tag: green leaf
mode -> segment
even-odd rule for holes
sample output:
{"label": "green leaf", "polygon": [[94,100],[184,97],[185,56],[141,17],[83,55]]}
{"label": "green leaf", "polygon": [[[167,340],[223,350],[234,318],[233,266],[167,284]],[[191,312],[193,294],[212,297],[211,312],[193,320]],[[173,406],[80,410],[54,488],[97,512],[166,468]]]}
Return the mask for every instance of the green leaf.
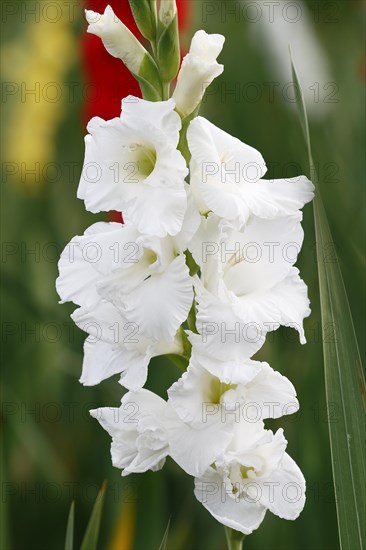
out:
{"label": "green leaf", "polygon": [[[7,498],[5,498],[5,490],[4,495],[2,499],[2,504],[0,507],[0,523],[1,527],[0,532],[0,548],[3,549],[11,548],[12,545],[10,543],[9,536],[8,505]],[[6,469],[5,448],[4,436],[2,431],[0,439],[0,477],[3,484],[3,489],[6,485],[7,477]]]}
{"label": "green leaf", "polygon": [[166,550],[168,538],[170,525],[171,517],[169,520],[161,542],[159,548],[159,550]]}
{"label": "green leaf", "polygon": [[74,530],[74,517],[75,505],[74,500],[71,504],[69,513],[68,517],[66,533],[65,542],[65,550],[73,550]]}
{"label": "green leaf", "polygon": [[[333,326],[334,338],[328,339],[323,332],[323,344],[326,396],[328,406],[336,406],[338,413],[337,421],[329,423],[330,443],[334,485],[335,491],[340,544],[342,550],[358,550],[366,547],[366,538],[365,534],[366,500],[364,441],[365,433],[365,383],[354,326],[343,278],[319,188],[317,188],[314,203],[315,231],[317,244],[318,267],[322,327]],[[298,103],[299,115],[307,146],[311,176],[316,175],[312,154],[309,127],[304,99],[301,92]],[[301,89],[294,65],[291,58],[294,83]],[[332,247],[332,257],[324,253]]]}
{"label": "green leaf", "polygon": [[100,527],[100,524],[103,507],[105,493],[106,487],[106,482],[104,481],[96,499],[89,521],[83,540],[81,545],[80,550],[96,550]]}

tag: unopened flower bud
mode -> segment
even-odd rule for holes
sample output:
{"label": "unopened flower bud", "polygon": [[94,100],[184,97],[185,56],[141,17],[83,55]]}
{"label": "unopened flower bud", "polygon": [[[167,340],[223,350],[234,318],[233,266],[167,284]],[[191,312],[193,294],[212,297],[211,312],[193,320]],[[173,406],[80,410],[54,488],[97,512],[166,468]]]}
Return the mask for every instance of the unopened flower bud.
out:
{"label": "unopened flower bud", "polygon": [[192,113],[201,102],[206,89],[212,82],[217,77],[222,73],[224,69],[223,65],[217,63],[216,59],[222,50],[225,39],[224,36],[217,34],[207,34],[204,30],[199,30],[193,37],[189,53],[184,57],[173,96],[176,101],[176,107],[181,116],[185,117]]}
{"label": "unopened flower bud", "polygon": [[180,47],[178,25],[178,15],[177,11],[176,0],[161,0],[159,12],[159,31],[157,49],[157,57],[162,81],[167,83],[175,79],[179,69],[180,59]]}
{"label": "unopened flower bud", "polygon": [[156,15],[156,0],[128,0],[136,23],[138,28],[143,36],[149,40],[154,41],[156,37],[157,18]]}
{"label": "unopened flower bud", "polygon": [[103,15],[90,10],[86,10],[86,18],[89,25],[87,32],[100,37],[107,51],[114,57],[121,59],[130,71],[138,80],[145,99],[156,100],[161,99],[161,84],[159,74],[156,65],[148,52],[131,32],[115,15],[112,8],[108,4]]}

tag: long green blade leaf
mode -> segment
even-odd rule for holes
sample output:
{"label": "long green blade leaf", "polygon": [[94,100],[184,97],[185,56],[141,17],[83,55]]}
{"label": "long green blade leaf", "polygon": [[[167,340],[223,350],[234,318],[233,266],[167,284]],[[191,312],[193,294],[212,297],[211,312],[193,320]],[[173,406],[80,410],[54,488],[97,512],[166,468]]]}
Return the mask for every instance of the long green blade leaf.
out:
{"label": "long green blade leaf", "polygon": [[166,550],[168,538],[169,533],[170,523],[171,519],[169,519],[166,529],[164,533],[163,538],[160,544],[159,549],[160,550]]}
{"label": "long green blade leaf", "polygon": [[73,550],[74,532],[74,517],[75,505],[74,501],[73,501],[70,507],[68,518],[66,533],[65,542],[65,550]]}
{"label": "long green blade leaf", "polygon": [[[336,422],[329,422],[330,443],[340,542],[341,550],[354,550],[366,548],[365,519],[366,515],[365,452],[365,381],[351,312],[343,279],[321,195],[317,188],[314,204],[315,230],[317,246],[321,315],[323,327],[333,327],[334,335],[333,339],[323,337],[323,344],[326,396],[328,405],[336,406],[338,414]],[[312,155],[308,120],[303,96],[300,92],[298,105],[299,115],[307,146],[311,176],[317,178]],[[296,86],[301,90],[293,62],[291,59],[293,79]],[[331,261],[325,253],[330,247],[332,251]]]}
{"label": "long green blade leaf", "polygon": [[106,487],[106,482],[103,482],[102,486],[99,492],[94,505],[88,525],[81,545],[80,550],[97,550],[97,545],[100,527],[100,524],[103,507],[105,493]]}

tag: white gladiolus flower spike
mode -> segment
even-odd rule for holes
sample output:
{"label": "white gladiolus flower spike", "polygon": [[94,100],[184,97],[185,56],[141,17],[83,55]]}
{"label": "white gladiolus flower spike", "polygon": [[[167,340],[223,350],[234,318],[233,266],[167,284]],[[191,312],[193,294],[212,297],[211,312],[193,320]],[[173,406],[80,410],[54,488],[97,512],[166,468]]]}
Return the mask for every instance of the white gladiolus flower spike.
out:
{"label": "white gladiolus flower spike", "polygon": [[192,40],[189,53],[184,58],[178,76],[176,87],[173,96],[176,102],[178,112],[184,117],[190,115],[197,107],[201,102],[204,94],[207,88],[215,78],[222,74],[224,67],[217,63],[216,59],[221,52],[225,41],[225,37],[218,34],[207,34],[204,30],[199,30],[194,36]]}
{"label": "white gladiolus flower spike", "polygon": [[303,231],[301,225],[302,216],[299,211],[296,215],[269,220],[252,217],[246,226],[240,231],[227,222],[221,221],[213,214],[202,220],[201,226],[190,246],[194,258],[201,269],[201,279],[195,278],[195,284],[197,307],[197,326],[200,336],[192,335],[207,355],[222,360],[243,360],[252,356],[262,345],[267,332],[277,329],[281,325],[297,328],[302,343],[306,342],[303,327],[303,319],[310,314],[309,303],[306,286],[300,278],[297,270],[294,266],[303,241]]}
{"label": "white gladiolus flower spike", "polygon": [[176,148],[178,143],[181,124],[180,116],[174,111],[175,103],[172,99],[162,102],[150,102],[130,96],[123,100],[121,117],[106,121],[98,117],[93,118],[88,125],[88,134],[85,139],[86,150],[84,164],[78,190],[78,197],[84,200],[86,208],[92,212],[117,210],[124,213],[124,218],[132,221],[141,232],[160,237],[177,234],[181,229],[187,205],[187,198],[184,186],[184,180],[188,173],[184,158]]}
{"label": "white gladiolus flower spike", "polygon": [[243,422],[236,425],[237,430],[234,439],[220,460],[207,470],[204,475],[195,480],[195,496],[218,521],[227,526],[248,535],[258,528],[268,510],[282,518],[292,520],[297,518],[305,505],[305,480],[299,468],[293,460],[285,451],[287,444],[281,428],[274,434],[269,430],[265,430],[262,422],[255,423]]}
{"label": "white gladiolus flower spike", "polygon": [[[160,470],[169,456],[187,473],[195,477],[195,496],[219,523],[247,535],[259,527],[268,510],[284,519],[296,519],[305,504],[305,480],[299,468],[286,451],[287,443],[282,430],[266,430],[263,421],[295,413],[300,408],[292,382],[265,363],[251,359],[264,343],[268,332],[284,326],[298,329],[301,344],[306,342],[302,321],[311,313],[307,289],[295,266],[303,242],[302,207],[313,198],[314,187],[306,177],[265,181],[266,165],[261,153],[197,115],[206,89],[224,70],[217,60],[226,38],[198,30],[181,65],[173,96],[168,100],[181,58],[176,0],[129,0],[136,23],[143,37],[150,41],[151,55],[108,6],[102,15],[86,9],[88,32],[100,37],[109,54],[122,60],[138,81],[144,99],[129,96],[122,100],[121,116],[107,121],[95,116],[88,124],[85,142],[85,158],[77,194],[91,213],[121,211],[124,223],[95,223],[81,236],[74,237],[61,254],[56,287],[62,302],[73,301],[77,307],[70,317],[86,334],[81,382],[89,387],[117,374],[121,384],[128,389],[118,408],[102,407],[89,412],[112,437],[111,452],[113,465],[122,470],[122,475]],[[145,388],[150,359],[163,355],[185,371],[167,390],[167,401]],[[228,531],[228,545],[235,539],[238,535]]]}
{"label": "white gladiolus flower spike", "polygon": [[243,143],[238,139],[218,128],[203,117],[197,117],[191,122],[187,132],[188,145],[192,155],[191,162],[191,186],[201,213],[206,215],[210,210],[220,217],[237,223],[239,227],[246,223],[251,214],[265,218],[272,218],[294,214],[313,198],[314,185],[304,176],[287,179],[269,180],[262,179],[266,172],[266,165],[261,154],[255,149]]}
{"label": "white gladiolus flower spike", "polygon": [[182,350],[176,339],[176,334],[182,322],[186,319],[193,300],[192,280],[185,262],[185,258],[172,238],[161,239],[141,235],[133,224],[104,223],[100,222],[90,227],[82,237],[75,237],[63,251],[59,264],[60,275],[56,284],[58,292],[63,302],[72,301],[81,307],[74,312],[72,316],[75,322],[92,337],[86,340],[82,383],[93,385],[114,374],[123,372],[121,383],[130,389],[140,389],[146,381],[148,363],[151,357],[165,353],[176,353]]}
{"label": "white gladiolus flower spike", "polygon": [[122,469],[122,477],[132,473],[140,473],[149,470],[157,471],[162,468],[169,451],[169,446],[166,429],[164,423],[164,416],[167,405],[165,401],[153,393],[147,390],[142,390],[138,392],[129,392],[123,396],[120,408],[111,408],[107,407],[89,411],[92,416],[97,419],[102,426],[112,437],[111,453],[113,466]]}
{"label": "white gladiolus flower spike", "polygon": [[104,46],[111,56],[121,59],[132,73],[138,74],[142,63],[147,52],[130,30],[124,25],[114,13],[110,5],[105,8],[104,14],[100,14],[91,10],[85,10],[85,15],[89,26],[87,32],[95,35],[101,38]]}

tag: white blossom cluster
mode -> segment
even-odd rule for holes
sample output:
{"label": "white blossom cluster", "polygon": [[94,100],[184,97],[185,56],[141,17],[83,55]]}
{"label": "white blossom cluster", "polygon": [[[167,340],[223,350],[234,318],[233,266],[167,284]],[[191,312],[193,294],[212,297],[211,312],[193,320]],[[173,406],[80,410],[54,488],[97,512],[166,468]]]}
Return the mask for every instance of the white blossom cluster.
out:
{"label": "white blossom cluster", "polygon": [[[301,208],[313,198],[313,186],[306,177],[277,180],[263,180],[267,167],[260,153],[196,114],[207,85],[224,70],[216,61],[225,38],[200,31],[193,38],[190,51],[184,58],[172,98],[162,101],[149,101],[130,96],[122,100],[122,116],[106,121],[97,117],[89,121],[84,164],[78,194],[90,212],[123,211],[124,224],[96,222],[81,236],[74,237],[61,255],[57,288],[62,302],[73,301],[78,307],[71,316],[77,325],[87,333],[81,382],[92,386],[117,373],[128,392],[123,395],[120,408],[101,408],[90,412],[112,436],[112,463],[125,474],[161,469],[168,455],[189,474],[195,477],[195,496],[220,523],[248,535],[261,524],[267,509],[284,519],[296,519],[305,503],[305,480],[299,468],[286,451],[287,442],[281,429],[275,433],[265,428],[264,420],[296,412],[299,406],[292,383],[265,363],[251,359],[264,343],[267,333],[283,325],[297,328],[301,343],[305,343],[303,321],[310,313],[306,287],[295,265],[303,240]],[[143,53],[133,51],[134,41],[109,7],[103,15],[87,12],[89,31],[100,36],[109,52],[135,66],[130,70],[137,74]],[[169,389],[165,400],[145,388],[150,358],[167,354],[187,359],[188,368]],[[182,120],[186,122],[189,159],[179,146]]]}

